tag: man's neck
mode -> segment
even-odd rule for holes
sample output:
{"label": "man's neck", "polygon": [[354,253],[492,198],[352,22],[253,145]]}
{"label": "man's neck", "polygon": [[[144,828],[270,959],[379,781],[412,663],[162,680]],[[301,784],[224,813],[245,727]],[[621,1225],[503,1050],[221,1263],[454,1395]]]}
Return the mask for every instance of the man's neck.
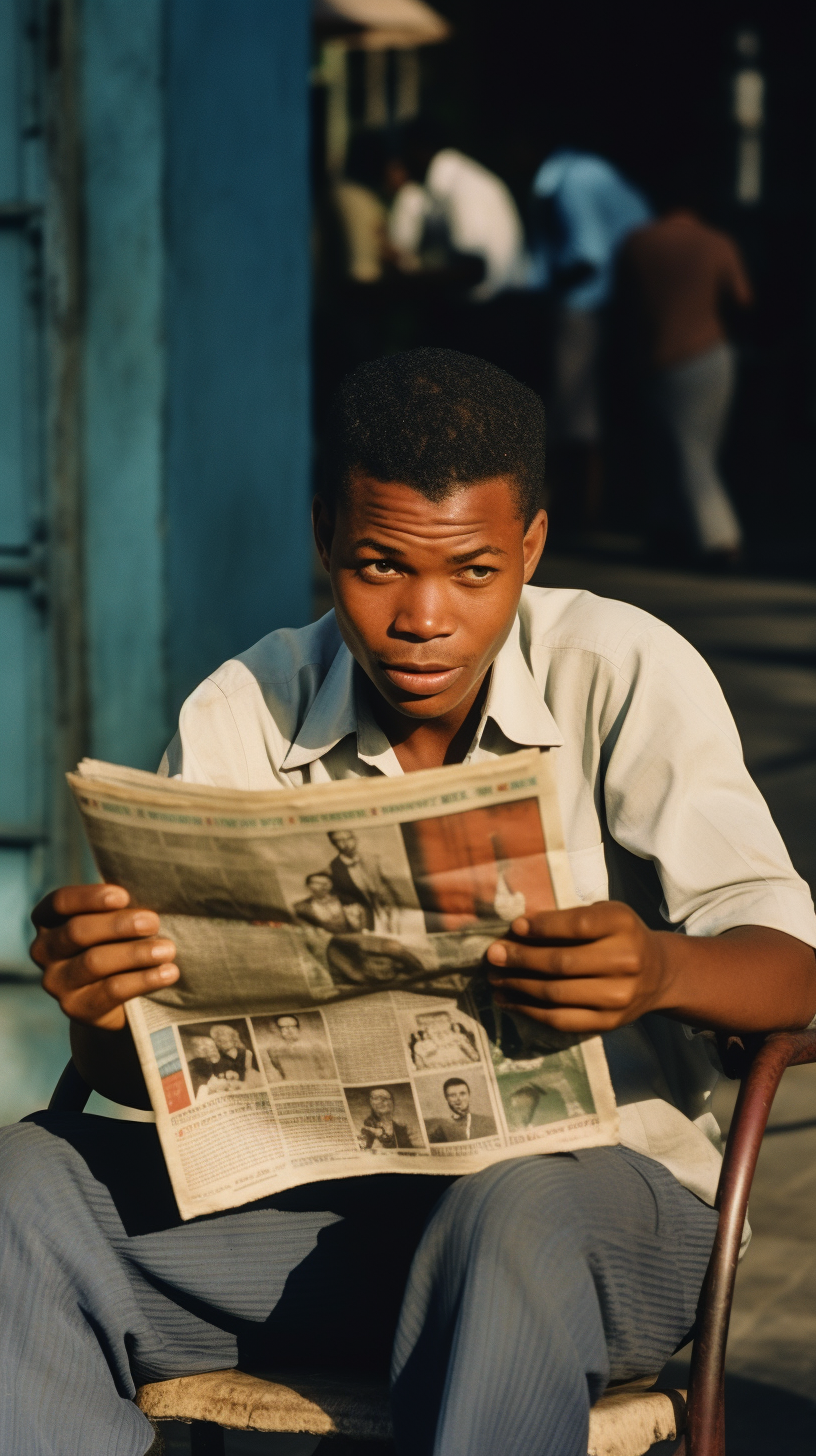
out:
{"label": "man's neck", "polygon": [[374,688],[366,684],[370,708],[376,721],[388,739],[404,772],[438,767],[463,761],[471,745],[482,714],[490,680],[490,668],[470,696],[451,713],[431,720],[416,722],[392,707]]}

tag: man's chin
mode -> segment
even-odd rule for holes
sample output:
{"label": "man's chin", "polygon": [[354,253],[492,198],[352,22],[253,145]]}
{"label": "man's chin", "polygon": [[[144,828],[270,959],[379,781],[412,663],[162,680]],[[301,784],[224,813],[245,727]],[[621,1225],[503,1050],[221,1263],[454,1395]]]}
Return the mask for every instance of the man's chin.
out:
{"label": "man's chin", "polygon": [[461,698],[458,694],[454,696],[446,693],[424,697],[402,697],[381,693],[388,705],[404,717],[418,723],[432,721],[442,718],[456,710],[460,706]]}

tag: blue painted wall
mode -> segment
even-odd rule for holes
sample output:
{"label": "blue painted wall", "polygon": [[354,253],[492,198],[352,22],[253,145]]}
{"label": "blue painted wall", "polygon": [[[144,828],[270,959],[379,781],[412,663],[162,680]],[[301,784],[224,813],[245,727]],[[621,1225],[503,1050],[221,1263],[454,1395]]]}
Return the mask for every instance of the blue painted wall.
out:
{"label": "blue painted wall", "polygon": [[87,656],[92,717],[89,752],[140,767],[155,767],[184,696],[215,666],[271,629],[310,620],[310,567],[308,74],[310,9],[307,0],[234,0],[96,0],[82,8],[82,78],[85,169],[87,295],[84,358],[85,554]]}
{"label": "blue painted wall", "polygon": [[172,708],[214,667],[276,626],[309,621],[311,601],[309,528],[309,225],[307,101],[310,9],[306,3],[272,3],[268,0],[168,0],[166,64],[167,576],[169,685]]}
{"label": "blue painted wall", "polygon": [[163,524],[166,471],[164,440],[165,363],[163,195],[164,175],[163,0],[95,0],[82,8],[81,84],[85,193],[85,275],[83,445],[85,632],[91,714],[89,754],[139,767],[155,769],[168,735],[165,647],[166,610]]}

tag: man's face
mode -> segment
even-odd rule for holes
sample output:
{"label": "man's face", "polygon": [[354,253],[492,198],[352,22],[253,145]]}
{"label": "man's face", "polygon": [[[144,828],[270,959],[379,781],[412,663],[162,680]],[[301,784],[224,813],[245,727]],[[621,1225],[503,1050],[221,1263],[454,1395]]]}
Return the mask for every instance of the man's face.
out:
{"label": "man's face", "polygon": [[356,854],[357,844],[356,837],[353,833],[346,831],[334,831],[329,834],[330,840],[339,853],[352,857]]}
{"label": "man's face", "polygon": [[193,1041],[192,1053],[195,1057],[208,1060],[214,1063],[219,1060],[219,1051],[217,1046],[211,1036],[196,1036]]}
{"label": "man's face", "polygon": [[315,506],[315,532],[322,559],[331,575],[338,625],[349,648],[385,702],[416,723],[442,717],[474,699],[479,683],[512,629],[522,585],[532,577],[546,537],[546,515],[540,511],[526,533],[511,481],[503,476],[464,487],[435,504],[405,484],[379,481],[359,473],[350,483],[348,499],[339,506],[333,523],[319,500]]}
{"label": "man's face", "polygon": [[449,1087],[445,1093],[446,1099],[453,1112],[460,1116],[464,1115],[469,1111],[470,1093],[465,1083],[456,1083]]}
{"label": "man's face", "polygon": [[311,897],[320,900],[324,900],[330,898],[333,893],[333,883],[330,875],[315,874],[308,877],[306,884],[308,890]]}
{"label": "man's face", "polygon": [[391,1119],[393,1114],[394,1104],[391,1094],[386,1089],[374,1089],[370,1094],[369,1100],[372,1111],[379,1118]]}
{"label": "man's face", "polygon": [[287,1042],[296,1042],[300,1036],[300,1029],[298,1024],[293,1017],[278,1018],[277,1025],[282,1039]]}

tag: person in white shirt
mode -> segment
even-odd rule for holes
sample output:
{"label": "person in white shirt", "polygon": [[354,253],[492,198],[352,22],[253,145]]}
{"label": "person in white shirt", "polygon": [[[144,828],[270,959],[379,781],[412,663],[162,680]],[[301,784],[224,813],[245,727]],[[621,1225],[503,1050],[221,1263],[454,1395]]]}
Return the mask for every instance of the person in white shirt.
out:
{"label": "person in white shirt", "polygon": [[[331,422],[314,522],[318,550],[331,577],[336,609],[308,628],[277,630],[212,674],[185,703],[162,770],[193,782],[264,790],[497,758],[527,744],[552,755],[579,907],[520,917],[486,952],[484,984],[533,1063],[555,1031],[603,1035],[620,1112],[621,1143],[560,1157],[515,1158],[455,1179],[373,1177],[321,1183],[177,1228],[154,1128],[45,1113],[0,1133],[0,1352],[9,1394],[0,1407],[0,1449],[27,1452],[112,1450],[142,1456],[154,1435],[132,1402],[136,1382],[239,1364],[384,1368],[390,1359],[396,1450],[415,1456],[586,1454],[589,1407],[609,1383],[655,1372],[689,1335],[713,1238],[720,1137],[709,1108],[716,1075],[696,1027],[750,1031],[807,1026],[816,1011],[816,915],[743,761],[738,736],[716,680],[692,648],[666,626],[634,608],[579,592],[528,587],[544,546],[542,405],[533,393],[485,361],[444,350],[417,350],[364,364],[343,385]],[[177,979],[173,943],[159,933],[159,918],[112,885],[62,887],[36,908],[33,956],[68,1017],[77,1068],[100,1092],[137,1104],[144,1093],[125,1023],[125,1002]],[[389,1231],[374,1278],[366,1278],[375,1226]]]}
{"label": "person in white shirt", "polygon": [[420,335],[425,342],[448,345],[516,367],[526,358],[530,328],[531,296],[527,290],[529,263],[522,220],[512,193],[503,180],[475,159],[443,143],[439,128],[426,119],[419,119],[407,127],[386,170],[386,188],[394,197],[389,218],[389,238],[399,270],[413,275],[411,291]]}
{"label": "person in white shirt", "polygon": [[485,276],[468,291],[471,302],[485,302],[507,289],[525,287],[528,269],[523,225],[515,202],[505,182],[478,162],[453,148],[445,147],[429,158],[422,182],[406,178],[393,201],[389,222],[389,238],[404,266],[415,267],[429,230],[454,253],[480,258]]}

